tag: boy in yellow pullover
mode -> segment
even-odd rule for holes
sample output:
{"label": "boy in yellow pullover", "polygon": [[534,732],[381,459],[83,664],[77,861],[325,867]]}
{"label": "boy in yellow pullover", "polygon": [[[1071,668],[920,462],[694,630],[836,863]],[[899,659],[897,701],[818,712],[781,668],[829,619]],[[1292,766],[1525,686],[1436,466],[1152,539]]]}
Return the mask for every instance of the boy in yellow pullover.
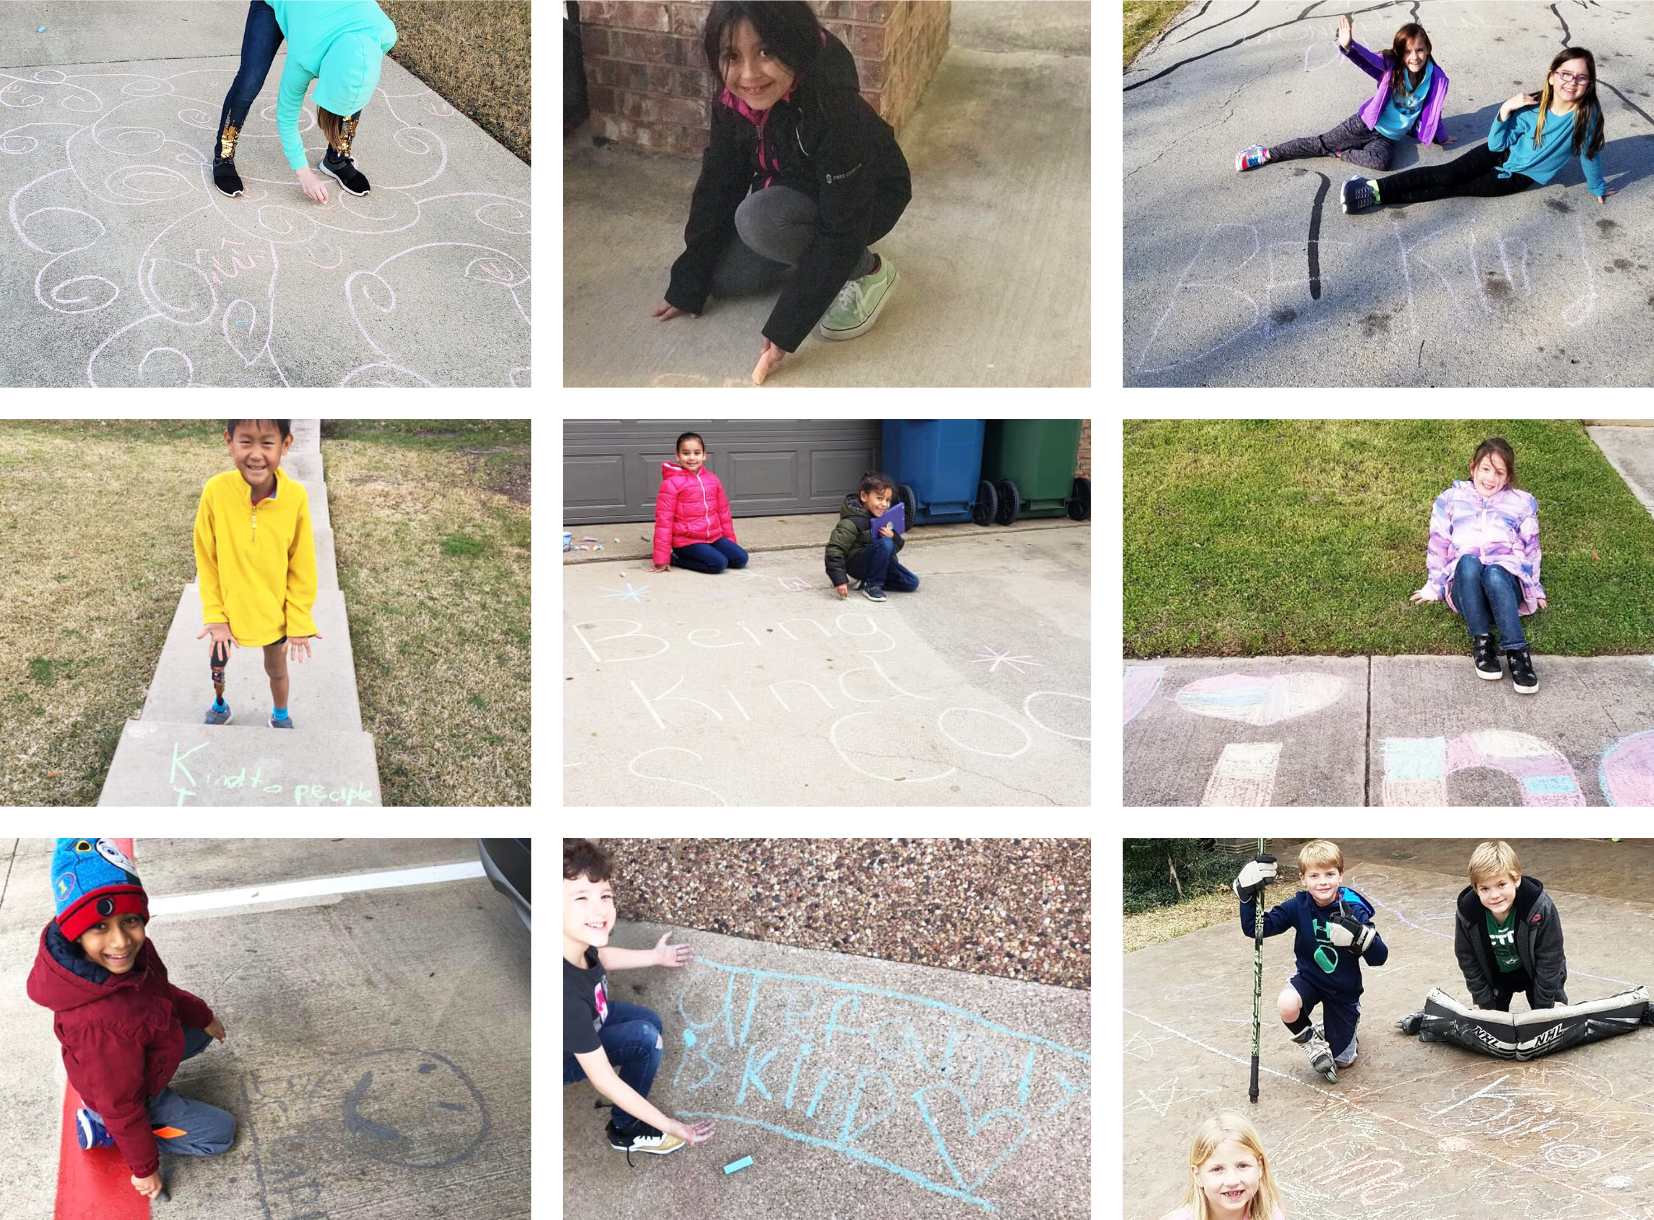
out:
{"label": "boy in yellow pullover", "polygon": [[211,675],[217,698],[204,719],[208,725],[230,724],[232,713],[224,698],[224,673],[231,645],[262,648],[273,701],[270,728],[293,729],[288,707],[290,683],[286,662],[310,658],[310,638],[322,639],[310,615],[317,596],[317,573],[310,512],[305,487],[281,471],[280,463],[293,443],[289,420],[228,420],[224,437],[235,469],[213,477],[204,486],[194,528],[194,544],[204,624],[198,639],[211,635]]}

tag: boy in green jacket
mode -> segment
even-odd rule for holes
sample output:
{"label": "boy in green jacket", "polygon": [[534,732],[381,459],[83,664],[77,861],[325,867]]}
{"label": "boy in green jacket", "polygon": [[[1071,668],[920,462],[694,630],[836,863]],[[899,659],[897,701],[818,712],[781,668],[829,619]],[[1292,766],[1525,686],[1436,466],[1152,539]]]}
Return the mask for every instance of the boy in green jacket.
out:
{"label": "boy in green jacket", "polygon": [[904,545],[904,538],[886,524],[875,538],[871,528],[872,520],[889,509],[895,491],[894,483],[880,472],[863,472],[857,493],[845,495],[839,518],[825,547],[825,566],[828,577],[840,599],[848,596],[848,578],[857,577],[857,587],[869,601],[886,602],[885,589],[906,593],[916,591],[920,583],[919,578],[894,558]]}

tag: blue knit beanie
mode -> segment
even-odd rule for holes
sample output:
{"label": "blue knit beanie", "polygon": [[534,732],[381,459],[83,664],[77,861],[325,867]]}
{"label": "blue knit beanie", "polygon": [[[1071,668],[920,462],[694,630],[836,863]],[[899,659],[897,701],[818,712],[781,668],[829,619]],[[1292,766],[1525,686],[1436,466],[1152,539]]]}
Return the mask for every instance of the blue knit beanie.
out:
{"label": "blue knit beanie", "polygon": [[52,884],[59,928],[67,939],[75,941],[91,926],[116,914],[135,913],[147,923],[149,916],[147,896],[130,860],[116,845],[112,838],[57,838],[52,863]]}

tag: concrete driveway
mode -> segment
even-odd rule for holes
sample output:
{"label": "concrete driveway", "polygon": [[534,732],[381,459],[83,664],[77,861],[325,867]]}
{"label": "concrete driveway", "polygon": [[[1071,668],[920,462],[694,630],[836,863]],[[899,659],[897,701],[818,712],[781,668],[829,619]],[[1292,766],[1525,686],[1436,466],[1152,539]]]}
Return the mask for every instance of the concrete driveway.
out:
{"label": "concrete driveway", "polygon": [[[858,1216],[920,1220],[993,1215],[1009,1220],[1079,1220],[1090,1215],[1091,1055],[1090,993],[1083,991],[675,929],[674,942],[692,944],[697,960],[685,970],[652,969],[610,976],[614,998],[651,1008],[662,1018],[664,1054],[649,1098],[669,1115],[717,1123],[712,1140],[665,1157],[635,1156],[632,1166],[602,1138],[607,1114],[589,1083],[563,1089],[563,1215],[571,1220],[642,1220],[738,1216],[761,1220]],[[612,943],[651,946],[667,926],[621,922]],[[727,1176],[722,1168],[746,1156],[754,1163]]]}
{"label": "concrete driveway", "polygon": [[[99,0],[5,6],[0,39],[0,197],[9,200],[9,221],[0,227],[0,386],[233,387],[361,385],[527,386],[531,375],[530,170],[390,57],[382,62],[380,85],[364,112],[352,152],[373,188],[362,198],[346,194],[330,179],[326,205],[305,199],[279,147],[274,111],[286,50],[279,51],[245,125],[236,159],[246,193],[227,199],[211,181],[211,152],[224,97],[237,71],[246,3],[150,3]],[[314,167],[324,146],[308,102],[299,129]]]}
{"label": "concrete driveway", "polygon": [[[1088,386],[1091,378],[1090,5],[1079,3],[973,3],[954,5],[949,50],[899,139],[912,174],[913,198],[894,230],[876,246],[895,263],[901,277],[875,327],[849,343],[809,338],[772,373],[765,387],[898,385]],[[593,147],[588,124],[564,142],[564,383],[571,386],[618,385],[748,387],[762,344],[761,329],[779,293],[711,303],[703,316],[658,322],[649,315],[666,290],[671,264],[683,251],[683,231],[701,162]]]}
{"label": "concrete driveway", "polygon": [[924,527],[911,531],[901,561],[922,578],[918,592],[874,604],[855,592],[841,602],[826,581],[821,548],[753,552],[747,568],[713,577],[675,568],[657,575],[642,561],[566,565],[564,573],[564,801],[571,805],[1084,805],[1090,800],[1090,528],[1063,520],[927,540]]}
{"label": "concrete driveway", "polygon": [[[225,896],[189,911],[184,897],[237,888],[456,863],[478,866],[475,840],[139,840],[133,858],[152,904],[148,932],[176,985],[205,999],[225,1028],[226,1039],[183,1064],[171,1083],[177,1091],[232,1112],[239,1122],[235,1145],[216,1159],[162,1154],[161,1169],[173,1199],[155,1212],[177,1220],[259,1216],[526,1217],[530,1216],[530,938],[510,902],[481,877],[358,892],[326,893],[255,906]],[[0,1152],[9,1166],[7,1215],[51,1216],[58,1183],[59,1124],[66,1080],[49,1012],[28,1000],[24,988],[44,924],[52,917],[49,840],[7,840],[0,852],[0,874],[9,877],[0,906],[0,1021],[8,1032],[8,1053],[0,1064],[0,1088],[14,1117],[0,1136]]]}
{"label": "concrete driveway", "polygon": [[[1453,947],[1453,912],[1469,850],[1435,868],[1365,853],[1371,841],[1356,850],[1346,843],[1346,884],[1375,902],[1377,928],[1391,952],[1385,966],[1363,968],[1358,1060],[1333,1084],[1316,1075],[1275,1014],[1273,1001],[1294,968],[1291,935],[1265,940],[1259,1099],[1248,1103],[1254,952],[1236,919],[1125,955],[1123,980],[1124,1180],[1127,1215],[1157,1216],[1177,1208],[1187,1183],[1184,1159],[1194,1128],[1219,1108],[1241,1111],[1257,1128],[1293,1217],[1378,1216],[1483,1220],[1574,1215],[1633,1220],[1654,1206],[1654,1122],[1644,1101],[1654,1084],[1654,1030],[1644,1029],[1525,1062],[1502,1061],[1402,1034],[1394,1025],[1436,986],[1469,1006]],[[1582,891],[1560,882],[1523,847],[1522,864],[1545,883],[1567,930],[1568,998],[1577,1004],[1650,982],[1649,956],[1618,932],[1654,917],[1646,892],[1647,847],[1595,842],[1596,856],[1641,863],[1611,897],[1597,883]],[[1289,898],[1294,886],[1269,886],[1266,909]],[[1403,857],[1414,841],[1395,841]]]}
{"label": "concrete driveway", "polygon": [[[1274,385],[1333,386],[1645,386],[1654,380],[1654,214],[1646,204],[1654,163],[1654,6],[1617,3],[1468,3],[1457,0],[1377,3],[1346,10],[1321,3],[1202,1],[1138,58],[1124,80],[1123,380],[1127,386]],[[1460,142],[1450,149],[1401,142],[1389,172],[1451,160],[1484,141],[1499,105],[1516,92],[1537,90],[1553,55],[1565,45],[1589,47],[1596,56],[1607,137],[1600,159],[1613,195],[1602,205],[1586,191],[1577,158],[1546,186],[1496,200],[1457,198],[1344,215],[1339,190],[1356,169],[1332,157],[1287,161],[1237,175],[1233,157],[1246,146],[1325,132],[1355,112],[1373,93],[1374,81],[1338,54],[1335,30],[1345,10],[1353,16],[1357,41],[1380,51],[1405,21],[1422,22],[1451,84],[1443,123]]]}

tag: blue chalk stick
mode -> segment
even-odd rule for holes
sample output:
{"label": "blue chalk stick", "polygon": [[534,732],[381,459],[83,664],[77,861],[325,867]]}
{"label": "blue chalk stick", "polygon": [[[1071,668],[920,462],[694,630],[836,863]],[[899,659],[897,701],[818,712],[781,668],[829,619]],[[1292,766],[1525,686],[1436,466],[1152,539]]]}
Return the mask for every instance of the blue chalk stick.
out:
{"label": "blue chalk stick", "polygon": [[728,1175],[740,1170],[753,1164],[753,1159],[750,1155],[723,1167],[723,1172]]}

